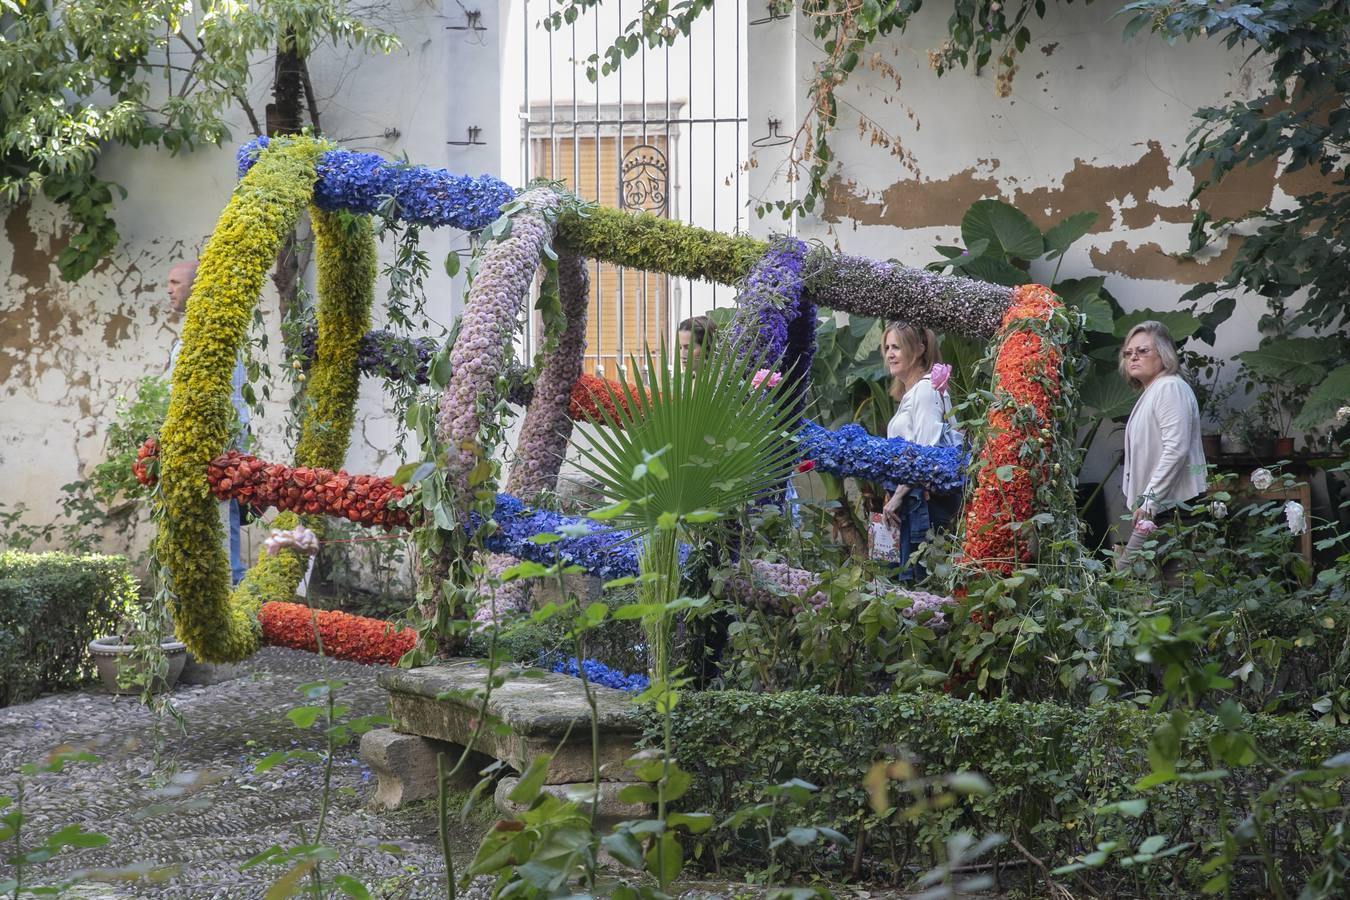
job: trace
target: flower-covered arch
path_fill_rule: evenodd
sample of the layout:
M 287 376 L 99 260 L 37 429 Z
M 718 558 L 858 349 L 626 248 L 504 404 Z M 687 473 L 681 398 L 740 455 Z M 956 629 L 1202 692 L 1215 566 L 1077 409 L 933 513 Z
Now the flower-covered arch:
M 814 249 L 791 237 L 765 242 L 610 209 L 584 208 L 553 187 L 536 187 L 518 195 L 496 178 L 460 178 L 441 171 L 393 164 L 301 138 L 247 144 L 240 152 L 241 181 L 205 250 L 183 334 L 184 347 L 158 449 L 161 491 L 159 551 L 179 599 L 174 611 L 180 635 L 198 657 L 210 661 L 240 660 L 256 647 L 258 610 L 264 602 L 291 598 L 304 562 L 293 548 L 263 559 L 232 594 L 212 498 L 232 497 L 283 511 L 276 526 L 293 527 L 300 515 L 317 528 L 325 514 L 388 527 L 418 526 L 400 500 L 405 492 L 388 479 L 342 473 L 361 362 L 379 368 L 368 330 L 375 266 L 369 220 L 381 197 L 393 197 L 399 214 L 413 222 L 478 230 L 490 224 L 464 308 L 436 423 L 448 481 L 467 499 L 474 466 L 497 450 L 482 413 L 500 399 L 507 351 L 542 260 L 552 260 L 559 310 L 547 358 L 533 385 L 513 466 L 491 515 L 498 527 L 487 543 L 488 550 L 550 562 L 561 558 L 608 578 L 637 571 L 635 548 L 589 522 L 530 508 L 528 502 L 555 484 L 573 422 L 625 394 L 583 374 L 588 259 L 740 286 L 733 329 L 776 358 L 799 397 L 809 376 L 817 307 L 898 320 L 992 341 L 994 380 L 986 433 L 974 449 L 974 465 L 961 451 L 872 437 L 854 425 L 833 432 L 803 419 L 798 434 L 802 455 L 833 474 L 949 491 L 974 474 L 963 535 L 966 564 L 998 574 L 1031 557 L 1019 525 L 1030 518 L 1066 438 L 1066 416 L 1058 415 L 1072 326 L 1057 298 L 1043 286 L 1007 287 Z M 227 443 L 229 374 L 267 270 L 284 236 L 306 204 L 313 204 L 319 274 L 319 319 L 304 424 L 293 468 L 224 449 Z M 568 537 L 543 547 L 529 538 L 562 529 Z M 476 524 L 465 498 L 465 527 Z

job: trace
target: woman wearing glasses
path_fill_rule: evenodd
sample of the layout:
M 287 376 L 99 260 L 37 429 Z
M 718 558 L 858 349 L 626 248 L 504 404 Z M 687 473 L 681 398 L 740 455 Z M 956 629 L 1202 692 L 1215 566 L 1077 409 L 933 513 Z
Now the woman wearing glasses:
M 1203 493 L 1206 486 L 1206 464 L 1201 442 L 1201 427 L 1197 400 L 1189 384 L 1181 377 L 1177 349 L 1165 325 L 1152 319 L 1135 325 L 1128 333 L 1120 356 L 1119 371 L 1129 384 L 1142 392 L 1130 415 L 1125 432 L 1123 491 L 1134 522 L 1130 540 L 1116 561 L 1117 569 L 1129 568 L 1134 554 L 1148 538 L 1155 516 Z M 1164 567 L 1164 580 L 1172 582 L 1175 574 Z

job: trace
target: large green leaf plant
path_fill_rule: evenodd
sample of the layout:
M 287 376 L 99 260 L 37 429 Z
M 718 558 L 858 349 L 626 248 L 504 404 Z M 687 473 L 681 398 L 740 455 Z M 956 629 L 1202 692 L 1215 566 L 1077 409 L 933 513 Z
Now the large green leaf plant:
M 646 623 L 657 682 L 669 679 L 669 626 L 673 612 L 680 608 L 680 544 L 696 539 L 701 528 L 757 502 L 772 498 L 792 472 L 797 457 L 791 434 L 794 413 L 783 384 L 754 386 L 749 374 L 774 362 L 742 352 L 729 341 L 724 341 L 694 367 L 669 357 L 664 345 L 656 356 L 648 348 L 643 369 L 635 358 L 622 380 L 628 404 L 612 396 L 614 415 L 605 412 L 606 425 L 584 429 L 586 441 L 575 441 L 581 473 L 595 480 L 609 505 L 593 515 L 630 531 L 641 543 L 638 608 L 629 612 Z
M 936 246 L 943 259 L 928 267 L 1009 286 L 1039 282 L 1049 285 L 1065 303 L 1082 314 L 1085 334 L 1084 351 L 1091 363 L 1080 384 L 1081 406 L 1079 424 L 1080 448 L 1088 449 L 1103 426 L 1124 422 L 1137 397 L 1117 372 L 1118 348 L 1131 327 L 1147 319 L 1163 321 L 1179 343 L 1194 337 L 1213 343 L 1213 330 L 1227 312 L 1197 317 L 1189 312 L 1147 309 L 1126 312 L 1105 287 L 1105 276 L 1060 278 L 1065 255 L 1071 246 L 1090 231 L 1098 215 L 1090 211 L 1074 213 L 1042 233 L 1026 214 L 998 198 L 975 201 L 962 218 L 961 230 L 964 246 Z M 959 362 L 953 374 L 953 390 L 969 392 L 974 386 L 963 383 L 964 370 L 973 371 L 973 365 L 960 363 L 983 355 L 975 341 L 950 336 L 943 342 L 943 357 Z

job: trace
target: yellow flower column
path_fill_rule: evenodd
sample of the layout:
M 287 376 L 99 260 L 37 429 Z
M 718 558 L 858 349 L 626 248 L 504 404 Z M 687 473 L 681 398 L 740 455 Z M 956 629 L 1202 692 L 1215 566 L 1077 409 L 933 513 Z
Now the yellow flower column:
M 317 354 L 308 377 L 300 440 L 295 453 L 296 466 L 342 468 L 349 442 L 359 384 L 357 353 L 360 340 L 368 329 L 377 271 L 376 249 L 369 217 L 327 212 L 311 207 L 318 273 Z M 306 568 L 307 558 L 289 547 L 270 557 L 264 551 L 233 593 L 231 603 L 254 617 L 264 602 L 291 600 Z M 283 512 L 273 522 L 274 529 L 293 529 L 301 519 L 292 512 Z M 322 535 L 324 517 L 306 516 L 303 524 Z

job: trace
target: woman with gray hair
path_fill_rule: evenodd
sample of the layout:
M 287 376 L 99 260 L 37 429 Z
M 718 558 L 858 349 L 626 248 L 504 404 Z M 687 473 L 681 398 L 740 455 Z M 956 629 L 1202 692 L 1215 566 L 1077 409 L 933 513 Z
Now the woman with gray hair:
M 1189 384 L 1181 377 L 1178 353 L 1168 330 L 1162 323 L 1150 320 L 1139 323 L 1128 332 L 1120 357 L 1119 371 L 1130 385 L 1141 392 L 1126 425 L 1122 489 L 1133 520 L 1132 534 L 1124 551 L 1117 559 L 1117 568 L 1128 568 L 1133 555 L 1148 537 L 1151 527 L 1143 524 L 1162 512 L 1205 492 L 1206 484 L 1206 464 L 1201 442 L 1200 418 L 1197 400 Z

